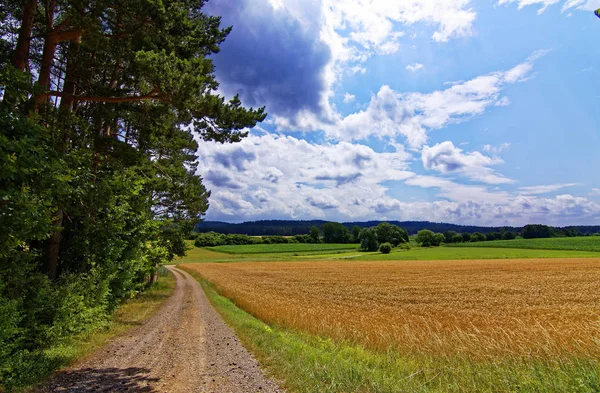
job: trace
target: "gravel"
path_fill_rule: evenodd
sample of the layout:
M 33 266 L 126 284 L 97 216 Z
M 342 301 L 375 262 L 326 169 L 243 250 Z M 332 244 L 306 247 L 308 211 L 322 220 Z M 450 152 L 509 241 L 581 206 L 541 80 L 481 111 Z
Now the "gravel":
M 274 380 L 268 378 L 261 369 L 257 361 L 242 345 L 231 328 L 227 326 L 208 301 L 198 282 L 185 272 L 170 265 L 169 269 L 176 276 L 177 285 L 173 294 L 153 317 L 112 341 L 72 367 L 59 371 L 48 381 L 37 388 L 36 392 L 60 392 L 77 393 L 100 392 L 168 393 L 189 392 L 239 393 L 260 392 L 284 392 Z

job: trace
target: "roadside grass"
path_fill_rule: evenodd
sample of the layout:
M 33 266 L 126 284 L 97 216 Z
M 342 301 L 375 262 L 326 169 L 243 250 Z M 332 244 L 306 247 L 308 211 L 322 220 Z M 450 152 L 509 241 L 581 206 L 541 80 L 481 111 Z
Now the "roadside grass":
M 302 393 L 321 392 L 325 393 L 364 392 L 390 393 L 394 392 L 437 393 L 495 392 L 499 393 L 568 392 L 579 393 L 600 391 L 600 362 L 595 359 L 562 358 L 532 359 L 506 356 L 488 361 L 475 360 L 464 356 L 434 356 L 426 354 L 406 354 L 392 350 L 374 352 L 350 343 L 268 325 L 242 310 L 228 299 L 218 294 L 213 285 L 192 271 L 193 275 L 198 279 L 212 304 L 223 317 L 234 329 L 246 347 L 253 351 L 272 376 L 284 382 L 284 386 L 291 392 Z
M 558 250 L 592 251 L 600 253 L 600 236 L 587 236 L 585 237 L 572 237 L 552 238 L 526 239 L 520 238 L 512 240 L 502 240 L 468 243 L 458 243 L 447 245 L 450 247 L 457 247 L 496 248 L 514 248 L 525 249 Z
M 350 250 L 354 251 L 358 250 L 358 244 L 334 244 L 322 243 L 318 244 L 302 243 L 290 243 L 285 244 L 265 244 L 243 245 L 230 245 L 211 247 L 207 247 L 208 250 L 233 254 L 258 254 L 281 253 L 318 252 L 336 250 Z
M 102 346 L 109 340 L 121 335 L 128 330 L 140 324 L 156 313 L 165 300 L 169 298 L 175 288 L 176 282 L 175 277 L 167 270 L 162 267 L 159 271 L 159 279 L 151 288 L 124 302 L 115 312 L 106 327 L 94 330 L 86 333 L 73 336 L 54 346 L 45 350 L 40 354 L 39 361 L 35 368 L 30 371 L 30 375 L 22 377 L 23 383 L 29 385 L 37 384 L 53 371 L 66 366 L 90 354 Z M 32 388 L 24 388 L 20 390 L 26 392 L 31 391 Z

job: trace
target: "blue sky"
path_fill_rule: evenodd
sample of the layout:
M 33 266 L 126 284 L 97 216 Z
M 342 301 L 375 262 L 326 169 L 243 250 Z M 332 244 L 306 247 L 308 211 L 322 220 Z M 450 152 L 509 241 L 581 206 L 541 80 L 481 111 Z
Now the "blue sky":
M 220 94 L 229 97 L 238 92 L 245 106 L 265 106 L 269 116 L 240 143 L 224 145 L 200 141 L 198 173 L 212 192 L 207 219 L 234 222 L 261 219 L 323 219 L 341 221 L 380 220 L 423 220 L 482 225 L 520 225 L 538 223 L 555 225 L 600 224 L 600 70 L 598 44 L 600 21 L 593 13 L 600 0 L 501 0 L 497 2 L 460 0 L 363 1 L 359 0 L 210 0 L 205 12 L 222 16 L 223 25 L 233 25 L 233 30 L 214 59 Z

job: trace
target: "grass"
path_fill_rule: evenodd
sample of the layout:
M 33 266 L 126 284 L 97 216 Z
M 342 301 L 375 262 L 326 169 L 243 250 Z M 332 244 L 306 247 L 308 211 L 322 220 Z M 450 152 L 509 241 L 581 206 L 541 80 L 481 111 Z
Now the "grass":
M 518 392 L 522 393 L 545 392 L 596 392 L 600 390 L 600 365 L 598 360 L 569 357 L 558 359 L 524 359 L 508 357 L 500 357 L 491 361 L 478 361 L 462 356 L 432 356 L 425 354 L 408 354 L 393 350 L 381 351 L 370 351 L 342 340 L 337 340 L 266 324 L 238 307 L 230 300 L 220 295 L 211 283 L 201 278 L 188 267 L 189 271 L 196 275 L 213 305 L 236 332 L 245 345 L 254 351 L 272 375 L 283 381 L 288 391 L 299 393 L 317 393 L 366 392 L 389 393 L 395 392 L 434 393 L 494 392 L 501 393 Z
M 176 282 L 172 274 L 162 267 L 157 282 L 151 288 L 124 302 L 114 314 L 107 328 L 101 329 L 87 333 L 70 337 L 59 344 L 45 350 L 40 356 L 40 363 L 36 373 L 32 374 L 28 380 L 28 384 L 38 383 L 44 376 L 49 374 L 54 370 L 67 366 L 95 351 L 109 340 L 121 335 L 131 328 L 139 325 L 156 313 L 162 304 L 173 292 Z
M 502 240 L 471 243 L 460 243 L 452 244 L 452 247 L 466 247 L 489 248 L 510 248 L 529 249 L 552 250 L 564 250 L 587 251 L 600 252 L 600 236 L 589 236 L 585 237 L 544 238 L 540 239 L 526 239 Z
M 502 248 L 480 247 L 473 246 L 469 247 L 445 247 L 440 247 L 424 248 L 418 247 L 407 250 L 394 249 L 391 254 L 369 253 L 356 257 L 357 260 L 436 260 L 491 259 L 514 259 L 537 258 L 599 258 L 600 254 L 590 251 L 554 250 L 515 248 Z M 485 242 L 479 242 L 477 243 L 465 243 L 477 245 L 489 244 Z
M 391 254 L 382 254 L 378 252 L 362 252 L 355 249 L 340 249 L 328 250 L 322 248 L 310 251 L 293 251 L 268 253 L 244 254 L 238 250 L 234 253 L 219 252 L 212 249 L 192 247 L 188 252 L 186 256 L 175 263 L 203 263 L 254 262 L 269 262 L 319 260 L 446 260 L 473 259 L 512 259 L 535 258 L 590 258 L 598 257 L 599 253 L 588 251 L 550 250 L 516 249 L 480 247 L 443 247 L 427 248 L 415 247 L 409 250 L 394 249 Z M 228 246 L 232 247 L 247 247 L 245 246 Z M 287 246 L 296 246 L 296 244 L 290 244 Z M 317 246 L 327 246 L 322 244 Z
M 554 259 L 447 261 L 359 262 L 297 262 L 182 265 L 214 283 L 220 293 L 265 322 L 360 344 L 375 350 L 396 349 L 404 353 L 423 354 L 434 356 L 467 356 L 480 359 L 493 359 L 504 356 L 549 358 L 556 359 L 565 356 L 600 357 L 600 327 L 598 315 L 600 300 L 600 258 L 594 259 Z
M 265 244 L 243 245 L 232 245 L 209 247 L 207 249 L 218 252 L 234 254 L 259 254 L 282 253 L 318 252 L 337 250 L 351 250 L 355 251 L 359 248 L 357 244 L 317 244 L 295 243 L 289 244 Z

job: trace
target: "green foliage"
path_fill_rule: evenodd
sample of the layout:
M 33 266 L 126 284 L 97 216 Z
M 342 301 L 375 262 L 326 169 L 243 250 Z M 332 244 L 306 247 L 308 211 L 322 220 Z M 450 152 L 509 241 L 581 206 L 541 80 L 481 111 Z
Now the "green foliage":
M 436 233 L 433 238 L 432 242 L 432 246 L 440 246 L 442 242 L 443 243 L 445 239 L 444 235 L 440 233 Z
M 377 251 L 379 244 L 377 238 L 377 232 L 375 228 L 363 228 L 359 234 L 360 245 L 360 249 L 364 251 Z
M 516 234 L 514 232 L 508 231 L 503 233 L 501 239 L 504 240 L 511 240 L 516 238 Z
M 22 54 L 27 63 L 18 70 L 12 66 L 20 22 L 26 2 L 10 1 L 10 7 L 1 7 L 1 15 L 12 23 L 2 27 L 0 66 L 0 169 L 0 323 L 0 390 L 21 386 L 52 370 L 53 364 L 43 357 L 44 350 L 70 336 L 104 325 L 121 301 L 148 287 L 159 265 L 185 253 L 185 238 L 208 208 L 209 192 L 196 174 L 198 146 L 191 129 L 202 138 L 223 143 L 239 141 L 249 128 L 266 118 L 263 109 L 244 108 L 237 96 L 227 102 L 215 93 L 218 86 L 210 56 L 215 53 L 231 29 L 220 29 L 220 18 L 202 14 L 202 2 L 174 0 L 142 2 L 138 0 L 128 2 L 84 1 L 37 2 L 33 21 L 33 37 L 22 37 L 33 45 Z M 226 241 L 252 245 L 253 239 L 232 235 Z M 44 45 L 62 34 L 77 35 L 50 45 Z M 56 107 L 50 98 L 54 96 L 62 97 Z M 196 242 L 210 242 L 218 237 L 214 236 Z
M 523 228 L 522 233 L 522 237 L 526 239 L 541 238 L 548 238 L 553 235 L 553 231 L 551 227 L 544 225 L 535 224 L 531 225 L 527 225 Z
M 319 243 L 320 241 L 320 233 L 319 229 L 315 226 L 312 226 L 310 229 L 310 233 L 309 235 L 312 241 L 310 242 L 315 243 Z
M 379 251 L 383 254 L 388 254 L 390 253 L 392 249 L 392 245 L 389 243 L 384 243 L 379 246 Z
M 328 222 L 323 225 L 323 241 L 326 243 L 351 243 L 352 239 L 349 230 L 343 225 L 339 223 L 335 222 Z
M 423 230 L 418 231 L 415 241 L 423 247 L 428 247 L 434 245 L 435 241 L 435 235 L 433 231 L 423 229 L 425 230 Z
M 456 234 L 452 236 L 452 243 L 459 243 L 463 242 L 463 236 L 460 234 Z
M 466 232 L 465 232 L 461 234 L 462 240 L 464 242 L 470 242 L 471 238 L 471 234 L 470 234 Z
M 473 233 L 471 236 L 470 242 L 477 242 L 486 241 L 487 239 L 485 235 L 481 233 L 477 232 Z
M 355 243 L 360 243 L 359 234 L 360 236 L 361 227 L 354 225 L 351 229 L 352 242 Z
M 405 243 L 408 242 L 408 232 L 400 227 L 385 222 L 377 225 L 375 228 L 377 235 L 377 239 L 379 243 L 391 243 L 394 247 L 401 243 Z
M 444 243 L 450 243 L 454 242 L 454 238 L 457 234 L 457 232 L 449 230 L 450 231 L 446 231 L 443 233 L 444 239 Z

